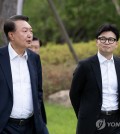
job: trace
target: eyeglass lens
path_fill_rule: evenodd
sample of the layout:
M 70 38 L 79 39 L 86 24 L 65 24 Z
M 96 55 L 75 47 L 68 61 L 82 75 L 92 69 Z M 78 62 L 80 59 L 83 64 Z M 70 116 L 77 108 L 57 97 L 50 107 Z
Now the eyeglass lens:
M 109 37 L 110 38 L 102 37 L 98 37 L 98 39 L 99 39 L 101 43 L 105 43 L 108 39 L 108 43 L 111 44 L 115 42 L 117 40 L 115 38 Z

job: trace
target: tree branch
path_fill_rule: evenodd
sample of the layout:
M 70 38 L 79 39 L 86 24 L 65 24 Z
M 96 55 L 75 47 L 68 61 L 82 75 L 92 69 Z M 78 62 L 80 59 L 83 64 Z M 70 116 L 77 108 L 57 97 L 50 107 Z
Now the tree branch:
M 118 0 L 112 0 L 113 3 L 115 7 L 118 14 L 119 16 L 120 14 L 120 6 L 118 2 Z

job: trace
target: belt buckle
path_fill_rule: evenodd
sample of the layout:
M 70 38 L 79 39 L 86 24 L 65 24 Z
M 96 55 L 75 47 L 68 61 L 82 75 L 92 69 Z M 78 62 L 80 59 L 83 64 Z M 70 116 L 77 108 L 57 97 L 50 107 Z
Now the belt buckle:
M 24 120 L 21 119 L 19 123 L 20 126 L 24 124 Z
M 106 115 L 111 115 L 108 110 L 107 112 L 106 110 Z

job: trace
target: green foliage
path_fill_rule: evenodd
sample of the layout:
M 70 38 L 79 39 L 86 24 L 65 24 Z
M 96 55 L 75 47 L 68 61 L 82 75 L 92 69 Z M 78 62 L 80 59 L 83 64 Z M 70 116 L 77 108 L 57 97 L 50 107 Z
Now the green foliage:
M 68 108 L 61 106 L 53 104 L 51 104 L 47 103 L 46 106 L 47 116 L 48 122 L 48 126 L 47 124 L 49 131 L 49 133 L 52 134 L 75 134 L 76 128 L 76 124 L 77 122 L 75 114 L 72 108 Z
M 115 7 L 112 2 L 113 1 L 99 0 L 74 0 L 76 1 L 70 0 L 53 0 L 53 1 L 60 16 L 67 30 L 69 35 L 73 42 L 86 41 L 93 39 L 94 39 L 96 30 L 100 24 L 107 22 L 114 23 L 118 26 L 119 30 L 120 28 L 119 21 L 120 23 L 120 17 L 117 13 Z M 51 10 L 47 0 L 25 0 L 23 13 L 29 16 L 34 30 L 34 34 L 38 37 L 43 40 L 44 44 L 45 43 L 49 41 L 59 42 L 63 42 L 64 41 L 63 36 L 62 36 L 55 18 L 54 17 L 53 13 Z
M 67 45 L 68 44 L 61 45 L 51 44 L 49 43 L 47 46 L 43 47 L 42 46 L 40 52 L 42 63 L 45 64 L 50 64 L 54 65 L 65 64 L 70 64 L 72 62 L 73 64 L 74 60 L 73 57 Z M 95 41 L 91 41 L 88 43 L 83 43 L 85 42 L 79 43 L 77 43 L 73 45 L 73 47 L 76 53 L 80 60 L 81 59 L 88 57 L 93 54 L 95 53 L 96 49 Z
M 41 59 L 44 65 L 45 64 L 49 64 L 47 63 L 57 65 L 63 63 L 70 62 L 72 58 L 72 56 L 69 50 L 67 45 L 59 45 L 56 47 L 55 43 L 54 45 L 50 44 L 49 44 L 45 47 L 41 48 L 40 52 L 41 54 Z

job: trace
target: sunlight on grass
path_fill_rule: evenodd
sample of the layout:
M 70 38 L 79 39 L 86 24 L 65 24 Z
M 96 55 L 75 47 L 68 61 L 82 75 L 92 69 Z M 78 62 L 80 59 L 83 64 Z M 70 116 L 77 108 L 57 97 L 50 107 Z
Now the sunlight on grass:
M 48 122 L 47 126 L 49 130 L 49 133 L 52 134 L 75 134 L 76 128 L 76 117 L 72 108 L 66 108 L 66 107 L 53 104 L 46 103 L 46 107 L 47 117 Z

